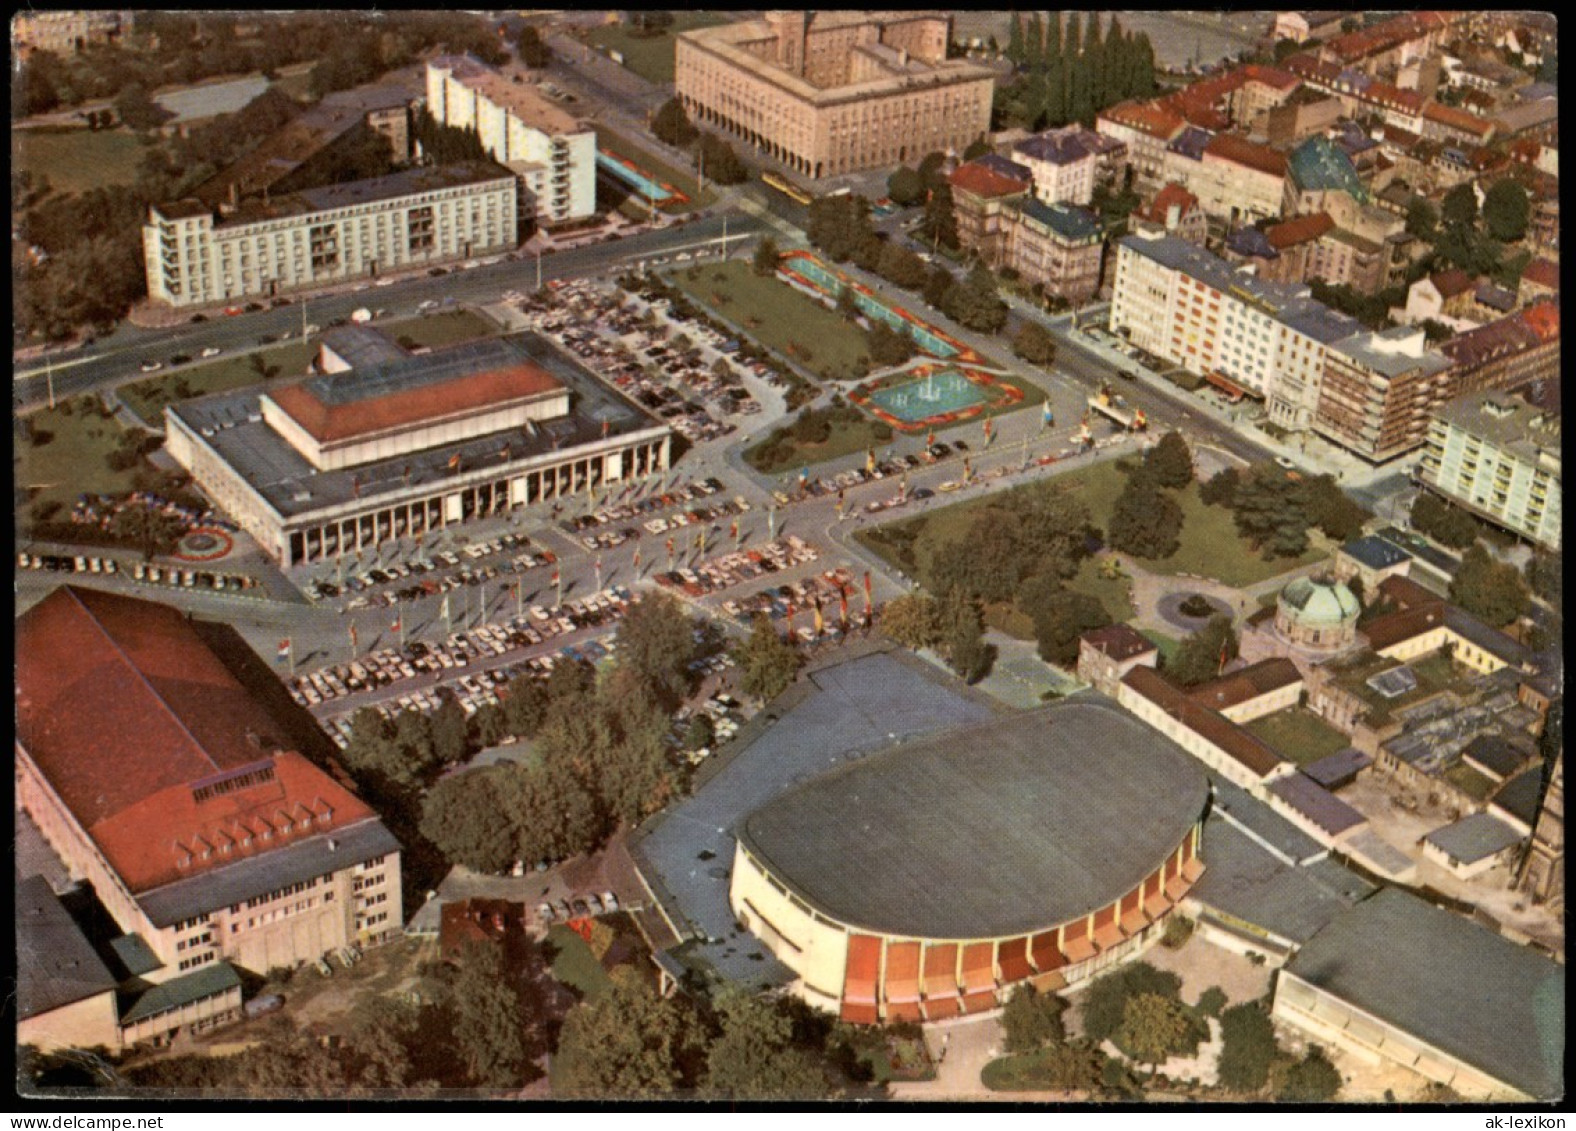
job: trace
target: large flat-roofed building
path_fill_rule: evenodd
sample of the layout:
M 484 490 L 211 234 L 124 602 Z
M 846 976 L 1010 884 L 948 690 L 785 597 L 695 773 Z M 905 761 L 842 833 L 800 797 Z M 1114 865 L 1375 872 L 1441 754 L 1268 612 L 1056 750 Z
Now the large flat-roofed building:
M 856 1023 L 946 1018 L 993 1009 L 1024 981 L 1048 991 L 1081 981 L 1139 953 L 1162 934 L 1166 917 L 1204 871 L 1197 845 L 1208 789 L 1203 771 L 1183 750 L 1110 704 L 1082 700 L 899 746 L 816 779 L 770 802 L 739 822 L 730 894 L 734 915 L 798 976 L 793 988 L 811 1003 Z
M 17 619 L 17 799 L 74 879 L 87 881 L 122 931 L 136 937 L 137 967 L 152 982 L 172 984 L 182 976 L 233 962 L 258 973 L 311 960 L 349 944 L 368 945 L 394 937 L 401 930 L 400 846 L 369 807 L 327 772 L 285 745 L 286 724 L 272 714 L 181 612 L 167 605 L 90 589 L 57 589 Z
M 289 383 L 255 387 L 179 403 L 166 408 L 167 449 L 211 499 L 285 566 L 349 553 L 507 510 L 667 470 L 671 430 L 537 335 L 474 342 Z
M 1425 440 L 1431 410 L 1446 402 L 1451 392 L 1451 366 L 1447 357 L 1427 347 L 1423 328 L 1398 327 L 1383 331 L 1362 333 L 1333 344 L 1326 350 L 1325 365 L 1314 422 L 1314 430 L 1367 460 L 1383 462 L 1420 446 Z
M 1557 1100 L 1564 1095 L 1565 975 L 1564 967 L 1477 924 L 1398 889 L 1386 888 L 1336 916 L 1306 943 L 1276 977 L 1273 1017 L 1374 1064 L 1389 1062 L 1450 1087 L 1467 1100 Z
M 590 217 L 596 208 L 596 142 L 594 132 L 549 100 L 532 85 L 510 80 L 471 56 L 440 56 L 426 64 L 427 108 L 438 123 L 462 129 L 473 129 L 492 158 L 519 176 L 532 201 L 531 209 L 537 220 L 551 225 Z
M 995 74 L 987 68 L 946 57 L 951 35 L 951 15 L 937 12 L 865 12 L 861 11 L 770 11 L 764 18 L 684 32 L 675 39 L 675 91 L 689 117 L 700 125 L 725 128 L 802 175 L 817 178 L 913 162 L 934 151 L 961 151 L 988 132 Z
M 518 181 L 508 168 L 480 161 L 411 169 L 376 178 L 256 198 L 238 197 L 222 207 L 195 197 L 150 207 L 142 236 L 149 296 L 175 306 L 198 306 L 377 276 L 392 271 L 509 250 L 518 245 Z
M 68 11 L 21 11 L 13 17 L 11 28 L 13 42 L 23 60 L 36 51 L 47 51 L 63 57 L 78 54 L 90 46 L 114 42 L 131 31 L 134 12 L 127 10 L 72 10 Z
M 1560 549 L 1562 520 L 1560 416 L 1509 392 L 1489 391 L 1465 396 L 1436 409 L 1428 428 L 1426 443 L 1418 468 L 1423 486 L 1501 527 L 1549 549 Z

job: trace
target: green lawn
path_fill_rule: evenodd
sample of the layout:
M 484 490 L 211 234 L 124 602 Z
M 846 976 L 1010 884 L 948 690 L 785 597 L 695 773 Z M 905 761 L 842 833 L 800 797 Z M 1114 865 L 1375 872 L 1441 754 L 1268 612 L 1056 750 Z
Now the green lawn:
M 500 328 L 489 319 L 474 311 L 462 309 L 433 314 L 378 326 L 379 331 L 391 339 L 404 345 L 403 339 L 409 339 L 417 347 L 439 348 L 497 334 Z
M 1129 595 L 1130 583 L 1127 578 L 1106 578 L 1101 575 L 1100 556 L 1093 556 L 1082 562 L 1078 574 L 1066 584 L 1068 589 L 1095 597 L 1100 600 L 1114 623 L 1125 623 L 1133 617 L 1135 612 Z
M 829 439 L 821 443 L 811 445 L 791 441 L 786 449 L 787 457 L 771 463 L 762 463 L 757 455 L 763 445 L 757 445 L 745 452 L 745 460 L 764 473 L 771 474 L 794 470 L 800 467 L 882 447 L 890 443 L 890 439 L 877 439 L 874 432 L 875 422 L 867 418 L 851 423 L 839 421 L 833 424 Z
M 134 182 L 142 147 L 133 133 L 126 130 L 91 131 L 84 127 L 43 127 L 12 132 L 13 170 L 45 176 L 56 192 L 68 194 L 116 184 L 130 185 Z
M 56 409 L 42 409 L 28 417 L 35 436 L 48 432 L 53 438 L 41 446 L 19 438 L 14 443 L 13 464 L 16 486 L 25 489 L 38 488 L 33 507 L 56 501 L 68 510 L 82 493 L 118 494 L 131 491 L 133 471 L 113 472 L 104 459 L 118 448 L 124 429 L 112 418 L 101 417 L 97 398 L 80 397 L 59 403 Z
M 989 1089 L 995 1091 L 1033 1091 L 1060 1090 L 1062 1081 L 1050 1073 L 1048 1062 L 1055 1051 L 1052 1047 L 1031 1052 L 1005 1056 L 988 1062 L 981 1071 L 981 1082 Z
M 760 345 L 794 361 L 810 371 L 842 380 L 862 377 L 869 363 L 864 336 L 852 323 L 774 277 L 758 276 L 749 263 L 733 260 L 675 271 L 669 280 L 691 298 L 747 330 Z
M 661 182 L 678 189 L 690 199 L 687 205 L 673 205 L 665 211 L 680 212 L 707 207 L 716 201 L 716 194 L 709 188 L 701 190 L 693 174 L 679 169 L 621 137 L 599 122 L 596 128 L 597 146 L 631 162 Z M 638 203 L 644 200 L 640 197 L 630 197 Z
M 1244 723 L 1245 728 L 1284 757 L 1299 766 L 1304 766 L 1346 748 L 1351 743 L 1346 736 L 1303 708 L 1293 707 Z
M 694 28 L 713 26 L 726 22 L 727 17 L 707 12 L 674 12 L 674 25 L 661 35 L 639 37 L 623 24 L 606 26 L 593 30 L 587 37 L 592 45 L 623 54 L 626 68 L 655 84 L 671 84 L 675 79 L 674 37 L 677 33 Z
M 297 342 L 181 369 L 120 387 L 118 394 L 131 410 L 152 427 L 163 428 L 162 411 L 165 405 L 217 392 L 233 390 L 260 383 L 264 378 L 257 368 L 258 363 L 270 370 L 277 367 L 274 377 L 303 376 L 316 350 L 315 344 Z
M 562 924 L 555 924 L 548 928 L 547 941 L 556 951 L 552 964 L 552 974 L 555 979 L 578 990 L 588 999 L 595 999 L 611 985 L 611 979 L 582 937 Z

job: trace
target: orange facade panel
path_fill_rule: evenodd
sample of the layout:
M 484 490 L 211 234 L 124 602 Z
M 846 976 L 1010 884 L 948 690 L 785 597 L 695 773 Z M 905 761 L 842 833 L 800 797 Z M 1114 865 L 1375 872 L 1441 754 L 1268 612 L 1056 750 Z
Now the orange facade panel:
M 996 1007 L 997 1003 L 994 991 L 984 991 L 965 995 L 962 999 L 962 1011 L 966 1014 L 983 1013 Z
M 876 1000 L 876 988 L 880 970 L 882 939 L 874 936 L 852 935 L 849 940 L 848 959 L 843 998 L 847 1001 L 873 1004 Z
M 872 1004 L 855 1003 L 844 1000 L 841 1006 L 840 1017 L 845 1021 L 852 1023 L 870 1025 L 877 1024 L 879 1020 L 876 1006 Z
M 1115 904 L 1096 910 L 1093 917 L 1093 927 L 1097 934 L 1101 928 L 1115 924 L 1117 909 Z
M 1196 882 L 1203 873 L 1204 868 L 1201 862 L 1196 858 L 1191 858 L 1186 861 L 1183 866 L 1183 876 L 1190 882 Z
M 1155 895 L 1151 896 L 1145 901 L 1144 910 L 1151 918 L 1157 920 L 1165 915 L 1170 909 L 1173 904 L 1162 894 L 1157 892 Z
M 920 943 L 916 941 L 906 942 L 889 942 L 887 946 L 885 979 L 886 999 L 889 1003 L 917 1001 L 920 995 Z
M 1030 955 L 1037 970 L 1043 972 L 1055 969 L 1063 965 L 1065 961 L 1062 951 L 1057 942 L 1057 932 L 1051 931 L 1034 936 L 1030 949 Z M 1079 924 L 1080 929 L 1084 928 L 1085 924 L 1081 920 Z M 1072 931 L 1069 925 L 1068 932 Z
M 1149 923 L 1150 919 L 1143 910 L 1136 908 L 1123 914 L 1120 923 L 1121 930 L 1129 935 L 1135 935 L 1145 928 Z
M 924 1018 L 919 1001 L 913 1001 L 893 1002 L 889 1001 L 886 1010 L 886 1017 L 889 1022 L 905 1021 L 922 1022 Z
M 994 959 L 994 944 L 989 942 L 968 944 L 964 947 L 962 958 L 962 974 L 963 986 L 966 994 L 986 990 L 993 990 L 995 986 Z
M 928 999 L 924 1002 L 925 1013 L 928 1020 L 935 1021 L 959 1017 L 961 1006 L 960 998 L 953 996 Z
M 923 985 L 926 997 L 955 995 L 958 991 L 957 968 L 958 945 L 949 943 L 928 946 L 925 951 Z
M 1114 921 L 1105 926 L 1097 929 L 1094 936 L 1094 941 L 1100 949 L 1105 950 L 1110 949 L 1120 943 L 1124 937 L 1121 927 Z
M 1097 953 L 1097 949 L 1092 941 L 1086 937 L 1064 940 L 1063 948 L 1069 962 L 1078 963 L 1092 957 Z
M 1028 938 L 1020 938 L 1003 941 L 999 946 L 998 961 L 1003 981 L 1009 983 L 1020 981 L 1030 976 L 1033 971 L 1028 958 Z M 1050 934 L 1049 947 L 1055 950 L 1055 941 L 1054 934 Z
M 1174 902 L 1179 902 L 1185 895 L 1189 889 L 1190 885 L 1187 880 L 1179 876 L 1166 882 L 1165 895 Z

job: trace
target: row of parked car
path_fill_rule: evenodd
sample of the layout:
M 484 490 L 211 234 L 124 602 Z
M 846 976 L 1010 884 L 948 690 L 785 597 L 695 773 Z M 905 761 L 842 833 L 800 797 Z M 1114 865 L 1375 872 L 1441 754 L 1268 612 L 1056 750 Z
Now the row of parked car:
M 742 599 L 729 599 L 722 604 L 724 613 L 747 625 L 757 614 L 766 614 L 772 621 L 784 618 L 792 607 L 796 621 L 811 615 L 818 602 L 822 610 L 824 625 L 829 630 L 838 623 L 842 597 L 846 593 L 850 608 L 850 620 L 858 619 L 863 614 L 862 591 L 856 594 L 855 580 L 851 570 L 844 566 L 805 578 L 799 582 L 770 587 Z
M 617 912 L 620 908 L 616 895 L 610 890 L 599 895 L 594 893 L 538 904 L 535 910 L 537 922 L 543 924 L 589 918 Z
M 337 598 L 343 594 L 366 594 L 361 603 L 351 602 L 349 608 L 391 604 L 395 599 L 408 600 L 450 591 L 465 585 L 477 585 L 506 573 L 518 573 L 556 563 L 556 558 L 550 550 L 532 548 L 529 538 L 524 534 L 509 532 L 488 541 L 463 545 L 453 550 L 432 552 L 426 558 L 395 562 L 358 571 L 344 578 L 342 585 L 326 579 L 313 581 L 306 586 L 307 597 L 314 600 Z M 497 554 L 523 549 L 508 562 L 483 565 L 478 563 Z M 405 580 L 414 581 L 398 589 L 378 590 Z
M 238 592 L 258 585 L 255 578 L 198 569 L 154 564 L 138 561 L 125 568 L 115 559 L 107 556 L 38 554 L 19 552 L 17 559 L 19 569 L 126 576 L 134 580 L 183 588 Z
M 711 593 L 738 585 L 767 573 L 772 573 L 817 560 L 820 555 L 814 547 L 795 535 L 787 535 L 757 548 L 735 550 L 689 568 L 655 574 L 655 579 L 659 585 L 678 590 L 693 598 L 699 598 Z
M 565 519 L 561 524 L 564 530 L 572 535 L 581 535 L 602 526 L 627 522 L 671 507 L 684 505 L 713 496 L 726 489 L 721 481 L 713 477 L 705 480 L 675 485 L 672 489 L 640 498 L 616 502 L 593 511 Z

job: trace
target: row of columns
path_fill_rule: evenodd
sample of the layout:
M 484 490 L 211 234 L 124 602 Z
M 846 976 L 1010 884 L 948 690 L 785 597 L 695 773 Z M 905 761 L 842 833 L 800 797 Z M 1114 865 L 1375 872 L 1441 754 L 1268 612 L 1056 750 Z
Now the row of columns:
M 360 552 L 400 538 L 418 536 L 450 526 L 595 489 L 603 483 L 607 455 L 596 455 L 440 493 L 361 514 L 288 532 L 282 563 L 286 567 Z M 663 438 L 613 454 L 629 462 L 620 478 L 639 479 L 668 470 L 669 439 Z
M 820 163 L 812 164 L 809 159 L 789 150 L 778 142 L 740 124 L 731 118 L 705 105 L 692 100 L 687 112 L 691 117 L 706 123 L 723 127 L 752 144 L 759 150 L 800 174 L 817 179 L 824 173 Z

